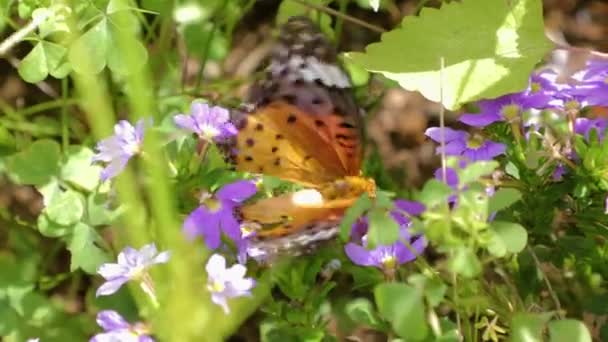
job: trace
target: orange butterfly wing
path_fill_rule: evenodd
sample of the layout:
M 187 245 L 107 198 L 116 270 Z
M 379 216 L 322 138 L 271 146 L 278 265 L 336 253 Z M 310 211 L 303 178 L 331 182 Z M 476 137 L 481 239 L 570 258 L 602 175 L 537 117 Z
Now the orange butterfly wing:
M 353 176 L 360 174 L 360 157 L 361 151 L 360 138 L 353 125 L 335 116 L 315 116 L 305 113 L 295 106 L 282 102 L 274 102 L 251 113 L 241 122 L 236 144 L 235 162 L 237 170 L 255 173 L 262 173 L 305 185 L 314 187 L 347 176 Z

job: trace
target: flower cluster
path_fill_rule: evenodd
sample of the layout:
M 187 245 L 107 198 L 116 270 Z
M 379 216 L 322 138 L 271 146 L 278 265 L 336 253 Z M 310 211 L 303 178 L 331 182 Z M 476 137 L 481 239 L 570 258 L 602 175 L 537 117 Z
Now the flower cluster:
M 494 99 L 477 101 L 477 106 L 480 110 L 476 113 L 464 113 L 459 118 L 459 122 L 472 127 L 472 132 L 462 131 L 446 128 L 442 131 L 437 127 L 431 127 L 426 131 L 426 135 L 436 142 L 445 144 L 444 151 L 438 146 L 437 153 L 444 153 L 448 156 L 458 156 L 469 162 L 492 159 L 505 153 L 506 147 L 503 143 L 488 140 L 479 129 L 497 122 L 505 122 L 511 125 L 516 140 L 521 136 L 527 136 L 527 132 L 521 132 L 527 127 L 533 130 L 537 129 L 534 118 L 544 111 L 564 115 L 574 113 L 578 115 L 581 109 L 590 106 L 608 106 L 608 60 L 591 59 L 584 70 L 574 74 L 570 82 L 560 82 L 558 73 L 551 69 L 544 69 L 531 75 L 527 89 L 518 93 L 508 94 Z M 589 118 L 579 117 L 574 120 L 574 133 L 582 135 L 589 139 L 590 131 L 595 130 L 601 141 L 608 122 L 606 118 Z M 556 179 L 563 173 L 559 171 Z
M 353 263 L 362 266 L 372 266 L 380 268 L 388 272 L 392 272 L 398 266 L 413 260 L 422 253 L 426 246 L 427 242 L 424 236 L 412 236 L 410 230 L 411 222 L 407 215 L 418 215 L 425 210 L 424 206 L 420 203 L 402 200 L 397 200 L 393 203 L 395 207 L 390 214 L 399 225 L 399 239 L 390 245 L 379 245 L 372 249 L 367 249 L 368 217 L 363 217 L 354 223 L 351 232 L 351 240 L 354 241 L 346 244 L 344 249 L 346 254 Z

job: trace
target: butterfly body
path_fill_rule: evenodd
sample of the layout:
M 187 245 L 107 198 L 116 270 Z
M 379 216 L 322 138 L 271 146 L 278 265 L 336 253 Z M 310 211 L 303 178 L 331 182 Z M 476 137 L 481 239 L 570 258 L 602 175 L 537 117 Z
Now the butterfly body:
M 253 85 L 250 96 L 255 108 L 236 120 L 238 131 L 233 159 L 237 170 L 274 176 L 304 186 L 302 190 L 258 201 L 241 207 L 241 214 L 244 222 L 256 227 L 251 246 L 272 255 L 286 251 L 293 254 L 337 235 L 337 227 L 346 210 L 364 193 L 374 197 L 376 187 L 373 179 L 363 177 L 361 172 L 362 148 L 362 115 L 352 96 L 349 77 L 337 63 L 336 51 L 310 20 L 301 16 L 290 19 L 283 27 L 277 46 L 273 53 L 265 78 Z

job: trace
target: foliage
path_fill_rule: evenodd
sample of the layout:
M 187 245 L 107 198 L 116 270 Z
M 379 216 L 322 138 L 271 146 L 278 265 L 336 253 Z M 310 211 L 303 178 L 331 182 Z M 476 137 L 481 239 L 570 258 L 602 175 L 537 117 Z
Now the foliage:
M 25 83 L 54 88 L 55 99 L 18 108 L 0 99 L 0 171 L 5 182 L 33 189 L 41 199 L 41 209 L 31 218 L 12 208 L 0 208 L 0 271 L 0 336 L 7 341 L 82 341 L 103 331 L 95 323 L 98 312 L 120 312 L 131 332 L 161 341 L 214 341 L 245 333 L 253 321 L 255 338 L 264 341 L 330 341 L 368 329 L 393 341 L 498 341 L 509 337 L 514 341 L 592 341 L 592 334 L 582 319 L 607 315 L 606 193 L 608 189 L 608 139 L 604 139 L 605 121 L 583 121 L 598 107 L 608 107 L 608 96 L 580 92 L 599 89 L 607 92 L 608 67 L 579 77 L 585 88 L 550 83 L 559 90 L 542 90 L 552 105 L 522 107 L 516 115 L 494 111 L 500 118 L 487 125 L 472 125 L 467 133 L 443 132 L 443 167 L 419 189 L 402 189 L 386 172 L 377 154 L 365 161 L 362 170 L 380 186 L 374 194 L 365 193 L 344 213 L 339 228 L 339 239 L 307 256 L 280 258 L 270 266 L 241 258 L 242 236 L 233 239 L 224 220 L 213 228 L 224 233 L 218 253 L 225 254 L 212 277 L 207 261 L 212 252 L 199 239 L 187 240 L 182 227 L 196 210 L 205 209 L 208 223 L 217 211 L 229 219 L 243 202 L 292 192 L 302 187 L 270 176 L 256 177 L 236 171 L 223 155 L 222 134 L 214 134 L 219 114 L 186 132 L 174 124 L 175 115 L 189 112 L 192 101 L 234 109 L 243 101 L 238 89 L 258 76 L 215 75 L 213 69 L 227 61 L 239 26 L 257 8 L 255 0 L 165 1 L 90 0 L 86 1 L 31 0 L 0 0 L 0 28 L 4 33 L 0 54 L 11 56 L 16 45 L 25 50 L 15 71 Z M 344 65 L 369 104 L 370 73 L 378 73 L 452 110 L 478 100 L 519 103 L 515 96 L 536 97 L 534 69 L 550 47 L 543 33 L 542 4 L 537 0 L 466 0 L 446 3 L 439 8 L 425 7 L 361 52 L 348 52 Z M 358 5 L 357 14 L 393 9 L 393 1 L 282 0 L 270 21 L 280 25 L 296 14 L 309 16 L 336 44 L 345 39 L 343 17 L 348 9 Z M 97 296 L 102 265 L 125 265 L 124 255 L 114 264 L 116 254 L 153 243 L 172 254 L 168 263 L 152 267 L 143 256 L 120 273 L 127 285 L 109 297 Z M 375 264 L 364 267 L 342 249 L 347 242 L 361 245 Z M 221 192 L 245 178 L 257 185 L 257 194 L 227 194 Z M 407 193 L 425 208 L 412 214 L 396 195 Z M 475 159 L 470 152 L 491 139 L 492 157 Z M 480 101 L 468 118 L 474 121 L 487 114 L 488 102 Z M 99 174 L 117 159 L 121 165 L 103 182 Z M 145 138 L 131 125 L 144 117 Z M 406 261 L 394 256 L 401 247 L 414 256 Z M 343 14 L 334 17 L 318 8 L 338 8 Z M 357 225 L 365 225 L 366 235 L 355 239 Z M 604 324 L 598 338 L 608 338 L 608 329 Z M 606 70 L 604 83 L 592 79 Z M 105 281 L 113 282 L 112 272 L 104 272 Z M 126 333 L 104 327 L 105 334 Z

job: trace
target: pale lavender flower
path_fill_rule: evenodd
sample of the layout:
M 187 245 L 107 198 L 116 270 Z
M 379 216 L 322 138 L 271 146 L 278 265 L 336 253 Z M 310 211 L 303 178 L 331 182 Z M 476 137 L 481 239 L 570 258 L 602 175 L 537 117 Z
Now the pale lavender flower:
M 227 315 L 230 312 L 227 301 L 227 299 L 244 296 L 252 296 L 250 291 L 255 285 L 255 281 L 251 278 L 244 277 L 246 273 L 246 267 L 240 264 L 236 264 L 226 269 L 226 261 L 224 257 L 218 254 L 213 254 L 208 261 L 206 265 L 206 269 L 208 276 L 208 283 L 207 287 L 211 294 L 211 298 L 214 303 L 222 307 L 222 308 Z
M 145 125 L 145 121 L 141 119 L 136 124 L 134 128 L 128 121 L 120 120 L 114 127 L 115 135 L 102 140 L 96 146 L 97 153 L 92 158 L 93 163 L 99 162 L 108 163 L 102 171 L 100 175 L 101 180 L 105 181 L 118 175 L 125 167 L 130 158 L 141 152 L 141 148 L 143 143 Z
M 183 129 L 196 133 L 202 139 L 208 142 L 217 141 L 223 141 L 237 133 L 237 129 L 230 121 L 230 115 L 227 109 L 217 106 L 210 107 L 207 103 L 193 102 L 191 106 L 190 115 L 179 114 L 174 117 L 174 121 L 177 126 Z
M 215 249 L 219 247 L 221 243 L 221 233 L 223 232 L 238 245 L 243 238 L 241 229 L 238 221 L 235 215 L 235 209 L 244 201 L 255 194 L 257 190 L 255 183 L 251 181 L 243 180 L 224 185 L 214 196 L 206 193 L 201 200 L 202 204 L 189 215 L 184 222 L 183 228 L 185 233 L 188 238 L 192 239 L 198 236 L 203 236 L 206 244 L 211 249 Z
M 604 213 L 607 214 L 608 214 L 608 195 L 605 200 L 605 209 Z
M 31 338 L 26 341 L 27 342 L 39 342 L 40 340 L 40 338 Z
M 120 252 L 117 259 L 118 263 L 109 263 L 103 264 L 99 267 L 98 273 L 107 281 L 100 286 L 96 292 L 96 296 L 110 295 L 119 290 L 122 285 L 131 280 L 139 281 L 144 291 L 155 300 L 152 283 L 147 271 L 152 265 L 168 262 L 170 255 L 169 251 L 158 253 L 155 243 L 151 243 L 142 247 L 139 251 L 129 247 Z
M 483 139 L 480 135 L 474 134 L 472 135 L 467 132 L 456 130 L 447 127 L 444 128 L 445 152 L 446 156 L 462 156 L 466 158 L 470 161 L 490 160 L 499 155 L 504 154 L 506 147 L 504 144 Z M 441 127 L 431 127 L 426 130 L 425 134 L 437 143 L 441 141 Z M 441 153 L 441 146 L 437 146 L 437 154 Z
M 103 310 L 98 313 L 96 319 L 97 323 L 104 331 L 103 333 L 97 334 L 90 339 L 90 342 L 154 342 L 153 338 L 149 336 L 149 329 L 144 324 L 139 322 L 132 324 L 128 323 L 118 312 L 111 310 Z

